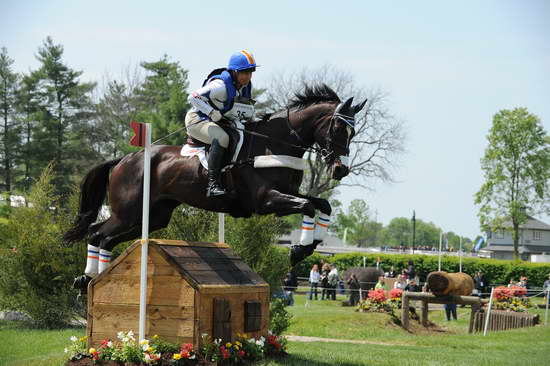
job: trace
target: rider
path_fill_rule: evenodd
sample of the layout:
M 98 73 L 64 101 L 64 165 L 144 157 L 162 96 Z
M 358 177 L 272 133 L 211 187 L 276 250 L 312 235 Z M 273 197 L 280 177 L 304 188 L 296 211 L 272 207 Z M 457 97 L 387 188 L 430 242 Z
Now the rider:
M 192 107 L 186 116 L 185 121 L 188 134 L 192 137 L 204 143 L 211 144 L 208 159 L 208 180 L 207 197 L 221 196 L 227 193 L 220 183 L 220 175 L 225 153 L 229 144 L 229 136 L 217 123 L 234 108 L 235 100 L 240 97 L 251 99 L 252 87 L 251 82 L 252 74 L 255 70 L 257 65 L 252 54 L 244 50 L 231 55 L 227 68 L 217 69 L 211 72 L 201 88 L 192 93 L 188 99 Z

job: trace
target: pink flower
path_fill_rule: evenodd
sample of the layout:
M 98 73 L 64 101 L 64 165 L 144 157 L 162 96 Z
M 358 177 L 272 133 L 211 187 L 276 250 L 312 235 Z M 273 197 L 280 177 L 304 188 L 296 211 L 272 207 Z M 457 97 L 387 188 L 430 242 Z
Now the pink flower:
M 403 297 L 402 296 L 403 290 L 398 288 L 395 288 L 390 291 L 389 296 L 391 299 L 395 299 Z
M 379 289 L 375 290 L 370 290 L 368 293 L 368 298 L 375 302 L 381 303 L 385 301 L 386 299 L 385 293 L 383 289 Z

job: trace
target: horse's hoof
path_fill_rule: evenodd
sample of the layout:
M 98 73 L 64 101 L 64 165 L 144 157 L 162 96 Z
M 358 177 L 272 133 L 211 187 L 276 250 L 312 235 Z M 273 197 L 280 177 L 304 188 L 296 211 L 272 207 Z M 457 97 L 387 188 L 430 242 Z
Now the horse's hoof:
M 76 289 L 80 290 L 80 294 L 83 295 L 87 294 L 87 288 L 90 281 L 91 283 L 92 278 L 86 275 L 82 275 L 76 278 L 75 278 L 72 286 L 75 290 Z
M 305 246 L 300 245 L 296 245 L 292 246 L 289 254 L 290 258 L 291 266 L 293 267 L 307 257 L 312 255 L 317 245 L 322 241 L 316 240 L 313 244 Z

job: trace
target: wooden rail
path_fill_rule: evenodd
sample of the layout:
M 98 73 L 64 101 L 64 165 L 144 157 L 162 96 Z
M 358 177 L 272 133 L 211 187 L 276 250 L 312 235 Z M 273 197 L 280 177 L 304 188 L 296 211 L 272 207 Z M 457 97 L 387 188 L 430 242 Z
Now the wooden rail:
M 499 331 L 527 327 L 536 325 L 538 322 L 537 316 L 532 314 L 517 312 L 498 310 L 491 310 L 488 327 L 488 331 Z M 486 319 L 486 312 L 477 312 L 474 316 L 474 323 L 473 328 L 474 332 L 483 332 Z

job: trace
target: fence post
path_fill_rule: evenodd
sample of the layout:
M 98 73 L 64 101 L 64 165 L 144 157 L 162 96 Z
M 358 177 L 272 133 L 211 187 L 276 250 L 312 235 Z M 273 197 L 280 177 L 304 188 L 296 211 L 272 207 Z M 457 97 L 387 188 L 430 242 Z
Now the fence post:
M 546 292 L 546 301 L 545 318 L 545 326 L 549 325 L 548 324 L 548 314 L 550 299 L 550 289 L 547 289 Z
M 407 292 L 403 292 L 402 299 L 402 327 L 408 330 L 409 326 L 409 298 Z
M 482 335 L 486 336 L 487 332 L 487 328 L 488 328 L 491 311 L 493 298 L 494 288 L 493 286 L 491 289 L 491 293 L 487 311 L 486 314 L 485 325 L 484 330 L 484 334 Z

